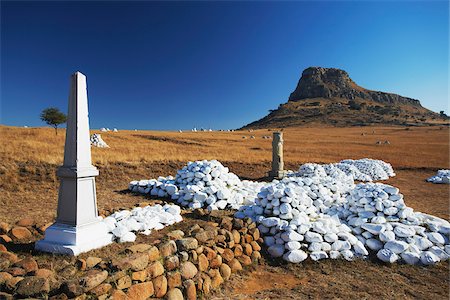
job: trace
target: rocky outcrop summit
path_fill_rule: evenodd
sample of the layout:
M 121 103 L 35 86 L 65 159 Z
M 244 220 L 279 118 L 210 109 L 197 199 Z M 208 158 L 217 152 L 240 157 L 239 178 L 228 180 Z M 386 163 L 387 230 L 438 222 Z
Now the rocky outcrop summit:
M 242 127 L 245 129 L 288 127 L 308 125 L 355 126 L 383 124 L 404 125 L 447 124 L 449 119 L 444 115 L 440 115 L 423 107 L 418 100 L 390 93 L 368 90 L 356 84 L 344 70 L 334 68 L 310 67 L 303 71 L 296 88 L 290 95 L 287 103 L 281 105 L 275 110 L 271 110 L 268 116 Z
M 291 94 L 288 101 L 294 101 L 311 98 L 332 98 L 334 97 L 352 100 L 359 98 L 381 103 L 409 105 L 421 107 L 420 101 L 395 94 L 368 90 L 359 86 L 351 79 L 346 71 L 334 68 L 311 67 L 304 70 L 296 88 Z

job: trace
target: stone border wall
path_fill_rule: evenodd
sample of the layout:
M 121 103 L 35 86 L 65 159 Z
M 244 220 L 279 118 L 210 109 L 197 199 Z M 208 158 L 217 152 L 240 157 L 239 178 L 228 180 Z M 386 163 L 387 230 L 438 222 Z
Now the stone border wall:
M 183 231 L 175 230 L 168 233 L 166 240 L 157 245 L 143 244 L 133 244 L 110 260 L 93 257 L 76 260 L 75 266 L 69 266 L 64 269 L 74 269 L 83 275 L 61 282 L 56 282 L 54 271 L 40 268 L 32 257 L 21 259 L 0 244 L 0 299 L 10 299 L 31 297 L 55 299 L 75 298 L 80 299 L 146 299 L 150 297 L 170 299 L 195 299 L 202 298 L 218 287 L 234 273 L 240 271 L 246 266 L 257 263 L 261 256 L 262 239 L 255 223 L 249 219 L 241 220 L 223 216 L 219 223 L 211 222 L 200 222 Z

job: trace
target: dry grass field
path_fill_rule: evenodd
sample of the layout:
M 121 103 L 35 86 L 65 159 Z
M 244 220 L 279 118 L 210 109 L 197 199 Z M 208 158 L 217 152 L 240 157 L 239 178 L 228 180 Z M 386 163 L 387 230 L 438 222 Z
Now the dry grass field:
M 189 160 L 217 159 L 242 178 L 262 181 L 270 167 L 271 153 L 271 140 L 261 138 L 272 133 L 266 130 L 228 132 L 184 132 L 126 131 L 102 133 L 103 140 L 110 145 L 110 149 L 92 148 L 93 164 L 99 168 L 100 174 L 97 180 L 98 209 L 115 209 L 132 206 L 144 198 L 124 192 L 130 180 L 172 175 Z M 398 187 L 405 196 L 405 203 L 417 210 L 449 219 L 449 186 L 428 183 L 424 180 L 442 168 L 449 168 L 449 127 L 363 127 L 341 128 L 301 128 L 284 130 L 285 167 L 296 170 L 300 164 L 307 162 L 328 163 L 347 158 L 357 159 L 366 157 L 380 159 L 391 163 L 398 175 L 386 182 Z M 236 277 L 211 297 L 218 299 L 357 298 L 399 298 L 448 299 L 449 287 L 449 263 L 427 268 L 402 265 L 386 266 L 373 261 L 304 263 L 296 266 L 290 266 L 266 257 L 259 268 Z M 13 224 L 19 218 L 30 217 L 43 224 L 53 221 L 56 209 L 58 180 L 55 175 L 56 168 L 62 163 L 64 143 L 64 130 L 60 130 L 57 137 L 51 128 L 20 128 L 0 126 L 0 220 Z M 376 141 L 387 141 L 391 144 L 377 145 Z

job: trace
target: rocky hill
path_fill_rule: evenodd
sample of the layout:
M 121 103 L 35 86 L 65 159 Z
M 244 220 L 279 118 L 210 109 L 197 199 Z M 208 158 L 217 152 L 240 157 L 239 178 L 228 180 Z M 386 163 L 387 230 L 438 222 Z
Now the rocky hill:
M 423 107 L 419 100 L 406 97 L 395 94 L 369 90 L 359 86 L 352 80 L 346 71 L 333 68 L 311 67 L 304 70 L 295 90 L 290 95 L 288 102 L 279 106 L 276 110 L 271 110 L 268 116 L 247 125 L 241 129 L 272 128 L 277 128 L 310 125 L 341 126 L 360 126 L 377 124 L 398 125 L 412 125 L 441 124 L 448 123 L 448 118 L 444 115 L 440 115 Z

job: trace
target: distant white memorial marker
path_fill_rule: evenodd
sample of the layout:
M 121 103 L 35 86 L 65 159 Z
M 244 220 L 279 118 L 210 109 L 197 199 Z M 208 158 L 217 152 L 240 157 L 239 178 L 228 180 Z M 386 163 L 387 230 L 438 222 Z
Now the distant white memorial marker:
M 97 210 L 95 178 L 100 172 L 91 164 L 91 156 L 86 78 L 82 73 L 76 72 L 71 77 L 71 85 L 69 99 L 68 115 L 63 166 L 56 171 L 60 181 L 56 222 L 45 231 L 45 238 L 37 242 L 35 248 L 42 251 L 56 253 L 74 255 L 107 245 L 112 242 L 112 235 L 108 234 L 104 223 L 99 219 Z

